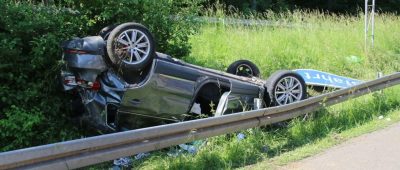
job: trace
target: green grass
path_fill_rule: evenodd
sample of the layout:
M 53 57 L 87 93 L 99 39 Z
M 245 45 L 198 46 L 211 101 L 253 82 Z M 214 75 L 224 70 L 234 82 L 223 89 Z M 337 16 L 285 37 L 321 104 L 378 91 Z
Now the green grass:
M 400 70 L 400 17 L 388 14 L 381 14 L 376 17 L 376 30 L 375 49 L 366 51 L 364 47 L 363 18 L 359 17 L 327 15 L 315 12 L 298 12 L 279 14 L 268 13 L 254 17 L 261 19 L 266 18 L 282 26 L 273 27 L 213 24 L 206 24 L 202 26 L 200 32 L 189 39 L 193 48 L 190 56 L 183 59 L 187 62 L 225 71 L 229 64 L 239 59 L 247 59 L 253 61 L 259 66 L 264 78 L 279 69 L 290 69 L 305 68 L 321 70 L 360 79 L 374 79 L 378 70 L 387 74 Z M 381 93 L 376 93 L 345 102 L 308 115 L 307 118 L 300 117 L 290 121 L 286 127 L 267 126 L 243 131 L 246 135 L 245 140 L 238 141 L 234 134 L 230 134 L 209 138 L 206 145 L 195 155 L 186 154 L 176 157 L 167 156 L 167 150 L 153 152 L 150 157 L 134 162 L 135 169 L 227 169 L 247 167 L 264 169 L 273 168 L 314 154 L 352 137 L 381 128 L 391 123 L 400 121 L 400 87 L 393 87 Z M 378 120 L 380 115 L 391 117 L 392 121 Z M 285 27 L 287 23 L 298 25 L 295 27 Z M 215 15 L 224 17 L 223 14 L 217 12 Z
M 376 72 L 381 71 L 389 74 L 395 70 L 400 70 L 400 26 L 400 17 L 387 14 L 378 15 L 376 19 L 375 42 L 375 49 L 367 52 L 364 47 L 364 27 L 363 18 L 356 17 L 334 16 L 329 16 L 318 13 L 308 13 L 296 12 L 291 14 L 283 14 L 280 16 L 270 16 L 269 19 L 276 23 L 284 23 L 289 22 L 294 25 L 300 25 L 297 27 L 276 27 L 254 26 L 211 24 L 203 26 L 199 35 L 193 36 L 190 40 L 193 47 L 191 55 L 184 59 L 190 62 L 218 69 L 225 70 L 229 64 L 239 59 L 247 59 L 256 63 L 260 67 L 265 79 L 273 72 L 280 69 L 292 69 L 303 68 L 316 69 L 357 78 L 368 79 L 375 78 Z M 360 61 L 352 60 L 350 56 L 356 56 Z
M 312 155 L 343 141 L 347 139 L 385 126 L 391 123 L 400 121 L 400 101 L 398 97 L 400 94 L 400 87 L 385 90 L 383 94 L 377 93 L 352 100 L 308 115 L 306 119 L 302 117 L 290 121 L 288 127 L 276 127 L 270 126 L 242 131 L 246 136 L 245 140 L 238 141 L 234 135 L 230 134 L 209 138 L 206 146 L 202 147 L 200 151 L 196 155 L 184 154 L 175 158 L 167 156 L 166 152 L 154 152 L 152 156 L 146 159 L 135 162 L 135 168 L 142 169 L 228 169 L 244 167 L 261 162 L 260 164 L 251 167 L 248 169 L 257 168 L 264 169 L 271 168 L 291 162 Z M 382 115 L 386 119 L 378 119 Z M 390 121 L 385 120 L 390 117 Z
M 247 59 L 253 61 L 259 66 L 264 78 L 279 69 L 289 69 L 306 68 L 315 69 L 366 80 L 375 78 L 378 71 L 388 74 L 400 69 L 400 17 L 387 14 L 379 14 L 376 19 L 376 30 L 375 49 L 366 51 L 364 47 L 363 18 L 346 16 L 331 16 L 314 12 L 296 12 L 284 14 L 274 14 L 270 13 L 263 15 L 274 22 L 283 26 L 274 27 L 209 24 L 203 25 L 200 32 L 189 39 L 193 48 L 191 55 L 183 59 L 189 62 L 220 70 L 225 70 L 229 64 L 239 59 Z M 135 162 L 134 167 L 140 169 L 228 169 L 245 167 L 262 162 L 256 166 L 252 166 L 248 169 L 256 167 L 263 169 L 271 168 L 312 155 L 347 139 L 383 127 L 392 122 L 400 121 L 400 87 L 384 90 L 384 93 L 376 93 L 339 104 L 308 115 L 305 119 L 301 117 L 290 121 L 288 127 L 278 127 L 270 126 L 242 131 L 247 135 L 244 140 L 238 141 L 234 134 L 230 134 L 209 138 L 206 145 L 196 155 L 186 154 L 176 157 L 167 156 L 166 151 L 153 152 L 149 158 Z M 379 115 L 388 116 L 393 119 L 387 122 L 378 119 Z M 294 27 L 285 27 L 286 23 L 301 25 Z

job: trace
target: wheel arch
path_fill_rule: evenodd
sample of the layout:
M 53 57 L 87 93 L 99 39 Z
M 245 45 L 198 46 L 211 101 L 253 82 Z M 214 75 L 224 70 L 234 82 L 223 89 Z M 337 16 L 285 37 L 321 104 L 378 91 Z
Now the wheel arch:
M 218 95 L 218 100 L 219 100 L 223 92 L 230 91 L 231 89 L 231 84 L 229 81 L 215 78 L 203 78 L 195 85 L 195 89 L 193 97 L 191 101 L 187 112 L 189 113 L 194 104 L 202 94 L 202 90 L 203 90 L 208 87 L 215 87 L 221 90 L 221 94 Z M 214 92 L 216 90 L 209 90 L 208 88 L 208 91 L 212 91 L 210 93 Z M 217 102 L 216 104 L 218 104 Z

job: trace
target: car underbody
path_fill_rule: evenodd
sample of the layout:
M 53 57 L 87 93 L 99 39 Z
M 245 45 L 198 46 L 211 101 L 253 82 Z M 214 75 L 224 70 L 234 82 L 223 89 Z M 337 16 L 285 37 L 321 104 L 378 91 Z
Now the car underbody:
M 94 128 L 106 132 L 110 132 L 141 128 L 213 116 L 220 116 L 244 111 L 288 104 L 300 101 L 307 97 L 307 88 L 303 77 L 294 71 L 286 70 L 280 70 L 270 75 L 267 80 L 261 79 L 259 70 L 255 64 L 247 60 L 239 60 L 231 64 L 225 72 L 202 67 L 190 64 L 165 54 L 155 52 L 153 36 L 143 25 L 135 23 L 126 23 L 120 25 L 116 25 L 109 28 L 109 33 L 105 33 L 100 36 L 93 36 L 81 38 L 77 38 L 67 41 L 63 45 L 63 56 L 64 66 L 61 72 L 61 79 L 65 91 L 71 91 L 75 92 L 78 105 L 81 109 L 73 109 L 81 112 L 79 118 Z M 313 78 L 309 72 L 305 72 L 306 78 Z
M 132 129 L 182 121 L 192 119 L 203 116 L 213 116 L 254 109 L 254 99 L 263 99 L 264 93 L 264 89 L 263 85 L 265 81 L 255 77 L 250 78 L 238 76 L 215 70 L 204 68 L 189 64 L 161 53 L 157 53 L 157 56 L 150 65 L 141 72 L 143 79 L 128 78 L 132 76 L 138 77 L 135 74 L 131 75 L 127 72 L 123 74 L 122 78 L 111 69 L 103 73 L 100 83 L 102 93 L 94 92 L 86 92 L 81 96 L 86 109 L 84 117 L 87 122 L 95 123 L 98 129 L 110 129 L 117 130 L 117 126 L 123 128 Z M 221 102 L 221 97 L 225 94 L 225 96 Z M 219 111 L 218 108 L 226 107 Z

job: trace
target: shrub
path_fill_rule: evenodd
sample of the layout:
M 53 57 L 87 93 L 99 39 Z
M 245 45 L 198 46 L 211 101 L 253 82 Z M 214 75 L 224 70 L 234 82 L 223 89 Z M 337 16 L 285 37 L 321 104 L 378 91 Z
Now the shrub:
M 178 20 L 172 20 L 173 16 L 178 19 L 180 15 L 189 16 L 196 14 L 199 7 L 197 2 L 185 1 L 174 1 L 164 0 L 158 1 L 136 0 L 120 0 L 108 1 L 104 0 L 80 1 L 59 1 L 47 6 L 33 1 L 29 3 L 14 1 L 10 2 L 0 1 L 0 50 L 0 57 L 1 61 L 0 68 L 0 93 L 1 97 L 0 104 L 0 125 L 1 129 L 0 136 L 0 150 L 9 150 L 34 145 L 81 137 L 81 132 L 67 121 L 70 112 L 68 95 L 66 95 L 57 88 L 56 76 L 60 69 L 58 62 L 61 58 L 60 42 L 78 36 L 96 35 L 101 28 L 111 24 L 132 21 L 136 21 L 145 25 L 153 32 L 158 43 L 158 50 L 180 57 L 188 54 L 190 48 L 187 44 L 188 36 L 195 31 L 195 25 L 182 19 Z

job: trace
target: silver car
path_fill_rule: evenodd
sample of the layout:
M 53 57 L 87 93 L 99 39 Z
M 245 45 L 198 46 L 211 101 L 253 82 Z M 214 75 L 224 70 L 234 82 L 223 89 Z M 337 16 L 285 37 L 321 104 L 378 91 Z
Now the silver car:
M 80 116 L 84 121 L 98 129 L 106 132 L 140 128 L 212 116 L 221 116 L 221 115 L 273 106 L 289 104 L 306 98 L 306 86 L 302 77 L 295 72 L 282 70 L 274 73 L 266 81 L 259 78 L 259 70 L 252 62 L 245 60 L 236 61 L 229 66 L 227 72 L 218 71 L 190 64 L 165 54 L 155 52 L 154 38 L 145 26 L 135 23 L 126 23 L 119 25 L 113 26 L 102 31 L 102 36 L 94 36 L 69 40 L 63 44 L 63 60 L 65 64 L 61 72 L 64 91 L 74 91 L 83 110 Z

